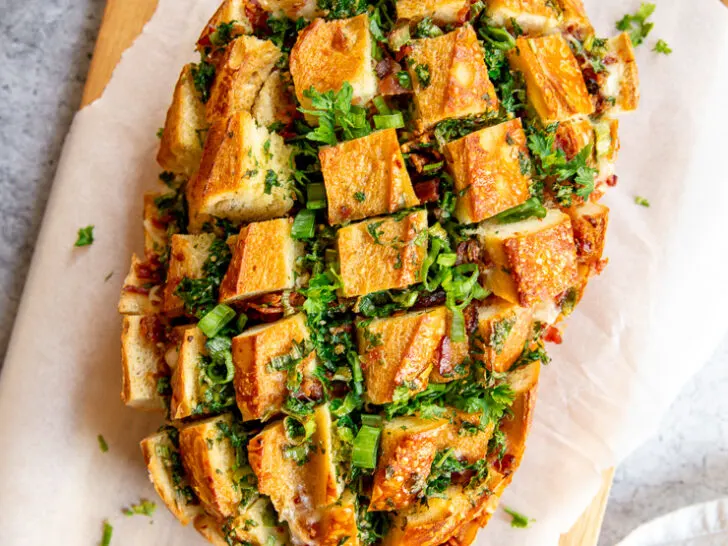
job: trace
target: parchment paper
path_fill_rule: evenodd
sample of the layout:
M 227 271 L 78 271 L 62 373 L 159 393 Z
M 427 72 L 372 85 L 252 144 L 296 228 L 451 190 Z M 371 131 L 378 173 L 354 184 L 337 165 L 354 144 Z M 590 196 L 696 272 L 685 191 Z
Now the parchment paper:
M 724 167 L 728 151 L 726 103 L 728 96 L 728 11 L 716 0 L 659 0 L 653 36 L 638 50 L 643 96 L 641 111 L 623 119 L 619 185 L 605 198 L 612 211 L 607 253 L 612 262 L 603 275 L 593 281 L 579 310 L 570 319 L 563 346 L 551 349 L 553 363 L 543 371 L 535 422 L 523 465 L 502 502 L 537 520 L 529 530 L 510 530 L 507 517 L 500 511 L 477 544 L 555 545 L 561 532 L 568 530 L 598 490 L 601 470 L 613 466 L 655 431 L 661 416 L 684 382 L 704 363 L 728 327 L 728 231 L 727 224 L 728 182 Z M 162 123 L 180 67 L 193 58 L 192 47 L 200 29 L 216 7 L 218 0 L 161 0 L 157 13 L 133 47 L 124 56 L 103 98 L 78 114 L 67 139 L 0 382 L 0 545 L 90 545 L 99 542 L 102 520 L 108 518 L 115 527 L 113 545 L 202 544 L 193 529 L 184 529 L 161 507 L 150 525 L 144 517 L 124 518 L 119 509 L 143 497 L 156 498 L 147 479 L 137 442 L 157 427 L 161 419 L 124 408 L 120 402 L 119 340 L 120 320 L 114 308 L 132 251 L 142 249 L 142 192 L 153 185 L 159 170 L 154 161 L 158 141 L 154 133 Z M 614 21 L 637 8 L 639 1 L 587 1 L 588 8 L 600 32 L 611 33 Z M 96 242 L 88 248 L 73 249 L 77 228 L 94 223 Z M 671 56 L 657 55 L 649 50 L 659 36 L 675 49 Z M 646 196 L 653 205 L 648 209 L 634 205 L 634 195 Z M 101 454 L 95 437 L 102 433 L 111 449 Z

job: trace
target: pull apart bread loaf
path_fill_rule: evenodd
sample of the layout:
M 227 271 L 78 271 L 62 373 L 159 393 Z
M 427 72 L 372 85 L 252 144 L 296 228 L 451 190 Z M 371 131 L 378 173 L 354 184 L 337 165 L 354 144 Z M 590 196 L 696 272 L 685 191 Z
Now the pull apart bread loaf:
M 123 401 L 132 407 L 166 413 L 166 425 L 141 443 L 150 478 L 170 511 L 216 545 L 467 545 L 487 522 L 521 461 L 535 406 L 540 366 L 548 361 L 543 342 L 561 342 L 559 322 L 575 308 L 591 276 L 600 272 L 609 211 L 598 199 L 617 181 L 613 168 L 619 146 L 616 113 L 635 109 L 638 101 L 637 69 L 629 37 L 597 38 L 580 0 L 379 0 L 225 0 L 196 43 L 202 61 L 183 67 L 163 129 L 158 157 L 164 189 L 144 197 L 145 252 L 133 257 L 121 298 Z

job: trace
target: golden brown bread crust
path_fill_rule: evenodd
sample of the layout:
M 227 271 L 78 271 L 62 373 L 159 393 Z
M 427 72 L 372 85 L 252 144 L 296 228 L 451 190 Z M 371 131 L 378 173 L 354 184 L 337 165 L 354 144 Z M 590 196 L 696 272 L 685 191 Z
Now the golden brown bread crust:
M 560 27 L 563 31 L 574 35 L 581 39 L 594 35 L 594 29 L 589 19 L 584 6 L 583 0 L 557 0 L 561 11 L 561 22 Z
M 298 39 L 290 54 L 290 69 L 294 82 L 296 95 L 303 108 L 310 108 L 310 101 L 303 93 L 313 87 L 317 92 L 337 91 L 348 81 L 353 88 L 354 104 L 365 104 L 373 97 L 377 89 L 377 82 L 371 62 L 371 39 L 369 31 L 369 19 L 366 13 L 353 18 L 329 21 L 317 19 L 299 34 Z
M 525 78 L 528 98 L 544 124 L 559 122 L 590 115 L 595 111 L 579 66 L 567 42 L 560 33 L 537 38 L 518 38 L 516 48 L 510 51 L 508 57 L 512 67 L 522 73 Z
M 286 385 L 287 373 L 269 368 L 272 358 L 285 356 L 291 354 L 295 344 L 299 344 L 309 339 L 310 335 L 307 328 L 305 316 L 300 313 L 271 324 L 253 328 L 232 339 L 233 363 L 236 371 L 234 380 L 237 404 L 245 420 L 261 419 L 266 420 L 279 412 L 288 393 Z M 312 352 L 304 357 L 296 368 L 304 374 L 304 381 L 301 388 L 310 394 L 311 385 L 310 372 L 316 364 L 316 354 Z
M 188 235 L 175 234 L 171 238 L 171 247 L 167 279 L 164 289 L 162 310 L 166 314 L 174 316 L 184 313 L 184 303 L 175 293 L 178 285 L 184 278 L 199 279 L 204 276 L 203 266 L 208 257 L 210 248 L 215 238 L 213 234 Z
M 375 216 L 394 213 L 401 209 L 414 207 L 420 204 L 414 192 L 400 148 L 395 129 L 386 129 L 361 138 L 341 143 L 335 146 L 324 148 L 319 152 L 328 202 L 329 224 L 334 225 Z
M 220 287 L 220 301 L 226 303 L 242 300 L 273 292 L 295 288 L 295 259 L 302 251 L 302 245 L 291 237 L 292 219 L 284 218 L 270 221 L 249 224 L 241 230 L 234 247 L 232 260 Z
M 357 525 L 357 505 L 355 497 L 350 490 L 346 490 L 338 501 L 326 509 L 322 522 L 322 536 L 320 542 L 322 546 L 358 546 L 361 542 L 359 538 L 359 531 Z
M 358 343 L 368 400 L 376 404 L 392 403 L 399 388 L 412 394 L 422 391 L 427 387 L 431 371 L 435 362 L 436 351 L 444 336 L 447 322 L 447 311 L 443 306 L 431 310 L 375 320 L 365 327 L 360 325 L 358 329 Z
M 124 316 L 122 323 L 121 345 L 122 375 L 122 385 L 121 398 L 126 405 L 139 409 L 149 411 L 162 411 L 165 406 L 164 400 L 157 389 L 159 379 L 168 375 L 169 371 L 164 359 L 164 346 L 160 339 L 160 334 L 164 329 L 164 325 L 158 316 L 154 315 L 140 316 Z
M 154 315 L 159 313 L 161 309 L 162 299 L 162 287 L 159 285 L 149 287 L 150 280 L 146 278 L 141 278 L 138 272 L 148 270 L 148 265 L 141 261 L 136 254 L 132 254 L 130 269 L 124 281 L 117 309 L 120 314 L 127 315 Z
M 607 57 L 611 62 L 607 62 L 607 74 L 601 76 L 602 92 L 605 96 L 614 98 L 614 104 L 606 110 L 611 113 L 623 112 L 636 110 L 640 100 L 638 67 L 636 61 L 633 45 L 628 33 L 623 33 L 607 41 Z
M 422 129 L 426 129 L 447 118 L 456 118 L 498 111 L 498 101 L 494 88 L 488 77 L 488 72 L 483 57 L 483 52 L 476 35 L 469 23 L 441 37 L 413 40 L 408 65 L 414 88 L 418 122 Z M 414 70 L 417 65 L 429 66 L 431 78 L 429 85 L 423 86 Z
M 609 208 L 600 204 L 590 202 L 581 206 L 572 208 L 568 210 L 572 223 L 577 254 L 579 262 L 584 264 L 593 265 L 600 261 L 603 254 L 609 218 Z
M 337 241 L 343 285 L 340 293 L 345 297 L 358 296 L 389 289 L 404 288 L 418 282 L 422 264 L 426 254 L 424 233 L 427 228 L 427 212 L 423 210 L 410 213 L 402 219 L 386 218 L 365 221 L 342 228 L 337 232 Z
M 418 21 L 426 17 L 430 17 L 439 24 L 451 24 L 463 21 L 469 12 L 470 4 L 469 0 L 398 0 L 396 3 L 397 19 L 405 19 L 413 21 Z
M 290 175 L 289 157 L 291 153 L 280 136 L 258 126 L 248 112 L 237 112 L 225 120 L 220 120 L 212 125 L 208 134 L 198 174 L 190 182 L 187 189 L 190 213 L 190 231 L 197 232 L 211 215 L 235 221 L 260 221 L 283 216 L 292 208 L 293 202 L 288 186 Z
M 479 346 L 483 353 L 481 357 L 486 367 L 492 371 L 500 373 L 508 371 L 514 362 L 520 357 L 526 343 L 530 339 L 533 320 L 533 310 L 502 300 L 498 300 L 479 308 L 478 332 L 480 340 Z
M 494 265 L 488 277 L 488 285 L 497 296 L 527 308 L 540 301 L 547 301 L 571 287 L 576 280 L 576 252 L 570 220 L 566 214 L 556 210 L 550 210 L 543 220 L 529 220 L 504 226 L 494 224 L 486 227 L 482 239 L 486 249 Z
M 448 163 L 453 176 L 458 196 L 456 210 L 457 219 L 462 223 L 469 224 L 482 221 L 526 201 L 530 196 L 529 188 L 530 176 L 520 165 L 529 158 L 525 135 L 520 118 L 516 119 L 472 133 L 447 145 L 445 151 L 449 159 Z
M 488 0 L 486 10 L 491 23 L 496 26 L 512 28 L 516 23 L 526 34 L 548 34 L 554 30 L 559 23 L 560 15 L 559 10 L 553 1 L 547 0 Z
M 174 91 L 172 103 L 168 111 L 157 158 L 158 163 L 164 170 L 187 175 L 192 175 L 197 169 L 199 165 L 204 141 L 204 133 L 207 127 L 207 122 L 205 116 L 205 108 L 194 85 L 192 71 L 193 65 L 186 65 L 182 71 Z
M 217 68 L 217 72 L 206 107 L 207 122 L 213 123 L 219 120 L 226 120 L 235 112 L 249 112 L 252 108 L 258 93 L 266 80 L 273 70 L 282 53 L 270 40 L 261 40 L 252 36 L 241 36 L 229 44 L 221 61 Z
M 190 483 L 206 511 L 220 518 L 234 517 L 242 498 L 239 488 L 235 481 L 236 452 L 230 440 L 218 425 L 221 424 L 231 426 L 233 421 L 229 413 L 182 427 L 179 438 L 183 464 L 189 477 Z
M 177 420 L 192 416 L 201 400 L 200 383 L 200 359 L 207 354 L 205 349 L 206 337 L 198 327 L 185 328 L 181 336 L 177 364 L 173 372 L 171 381 L 172 393 L 170 404 L 170 419 Z
M 227 23 L 232 23 L 232 35 L 249 34 L 252 30 L 252 26 L 249 20 L 245 9 L 251 0 L 224 0 L 218 9 L 204 28 L 198 40 L 198 47 L 209 44 L 210 36 L 217 28 L 220 24 Z

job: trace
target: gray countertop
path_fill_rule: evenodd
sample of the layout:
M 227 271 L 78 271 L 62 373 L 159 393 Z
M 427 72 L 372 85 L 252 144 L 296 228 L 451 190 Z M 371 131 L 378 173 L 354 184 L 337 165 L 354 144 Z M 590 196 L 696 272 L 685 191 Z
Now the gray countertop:
M 41 219 L 63 141 L 74 113 L 79 106 L 84 83 L 104 7 L 104 0 L 0 0 L 0 30 L 4 38 L 0 44 L 0 189 L 0 361 L 3 360 Z M 728 489 L 728 411 L 728 338 L 706 368 L 688 384 L 665 418 L 656 437 L 649 440 L 618 469 L 602 532 L 601 545 L 613 545 L 638 524 L 683 506 L 724 496 Z

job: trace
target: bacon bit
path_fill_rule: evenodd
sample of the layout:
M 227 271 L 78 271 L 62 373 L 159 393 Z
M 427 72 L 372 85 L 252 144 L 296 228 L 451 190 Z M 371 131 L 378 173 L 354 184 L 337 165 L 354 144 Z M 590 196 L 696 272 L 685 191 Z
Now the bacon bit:
M 380 93 L 384 96 L 391 96 L 407 94 L 411 93 L 411 91 L 401 86 L 394 74 L 391 74 L 382 79 L 379 82 L 379 89 Z
M 477 263 L 481 261 L 482 254 L 482 250 L 477 241 L 471 240 L 470 241 L 466 241 L 459 244 L 456 250 L 457 259 L 456 264 L 460 265 L 468 263 Z
M 553 343 L 558 345 L 562 344 L 563 340 L 562 335 L 559 329 L 553 326 L 548 326 L 542 338 L 547 342 Z
M 268 29 L 268 25 L 267 23 L 269 15 L 259 4 L 258 0 L 250 0 L 245 3 L 245 14 L 252 26 L 254 30 Z
M 478 327 L 478 310 L 477 312 L 478 305 L 473 301 L 464 311 L 465 325 L 467 334 L 470 335 L 476 331 Z
M 145 316 L 140 319 L 140 329 L 143 336 L 148 340 L 154 343 L 160 343 L 165 341 L 165 330 L 164 325 L 157 315 Z
M 400 62 L 407 56 L 412 53 L 413 49 L 411 45 L 405 45 L 400 48 L 400 49 L 395 55 L 395 60 L 399 62 Z
M 426 157 L 416 153 L 410 153 L 409 158 L 410 161 L 415 168 L 418 174 L 422 174 L 425 166 L 429 163 Z
M 135 269 L 135 273 L 138 278 L 146 284 L 150 283 L 153 284 L 160 284 L 162 280 L 163 271 L 157 259 L 156 263 L 149 261 L 136 264 Z
M 422 294 L 418 297 L 417 301 L 413 307 L 413 310 L 418 310 L 435 306 L 444 305 L 446 299 L 446 295 L 444 291 L 440 289 L 432 293 Z
M 618 176 L 616 174 L 609 176 L 605 181 L 606 185 L 610 187 L 614 187 L 617 185 L 618 181 Z
M 605 65 L 610 65 L 614 64 L 618 62 L 618 58 L 616 56 L 609 54 L 611 55 L 607 55 L 602 59 L 602 63 Z
M 386 57 L 379 61 L 376 66 L 375 69 L 378 78 L 381 79 L 390 74 L 395 73 L 402 70 L 402 66 L 398 63 L 394 61 L 391 57 Z
M 125 285 L 122 289 L 123 292 L 144 295 L 149 295 L 150 291 L 149 289 L 139 286 L 129 285 Z
M 197 50 L 203 50 L 208 47 L 212 45 L 210 38 L 211 34 L 215 31 L 215 27 L 212 25 L 208 25 L 203 32 L 203 34 L 200 38 L 197 43 Z
M 439 354 L 438 371 L 444 378 L 452 374 L 454 368 L 452 356 L 452 346 L 450 338 L 447 335 L 442 338 L 439 348 Z
M 513 465 L 515 462 L 515 457 L 511 454 L 506 453 L 501 459 L 497 460 L 493 463 L 493 467 L 499 472 L 505 474 L 509 474 L 512 470 Z
M 435 181 L 429 181 L 427 182 L 421 182 L 414 184 L 414 191 L 421 204 L 439 201 L 439 182 Z

